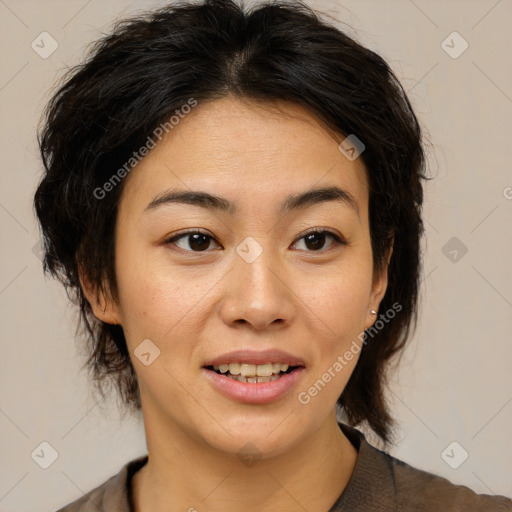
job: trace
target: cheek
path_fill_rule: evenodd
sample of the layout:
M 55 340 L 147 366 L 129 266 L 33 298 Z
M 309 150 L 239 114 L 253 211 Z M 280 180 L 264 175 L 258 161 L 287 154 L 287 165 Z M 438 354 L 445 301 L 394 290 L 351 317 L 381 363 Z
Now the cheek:
M 119 251 L 120 256 L 116 264 L 117 277 L 121 310 L 121 320 L 131 352 L 143 339 L 149 338 L 162 349 L 172 340 L 173 353 L 181 352 L 180 343 L 190 349 L 190 343 L 185 343 L 201 326 L 205 291 L 211 287 L 214 280 L 210 283 L 204 279 L 192 279 L 189 273 L 172 271 L 165 259 L 154 257 L 136 250 L 126 250 L 126 243 L 124 252 Z M 190 336 L 181 336 L 185 330 Z M 163 350 L 162 355 L 167 351 Z
M 303 295 L 304 301 L 318 316 L 335 335 L 342 338 L 348 335 L 357 334 L 364 329 L 364 323 L 367 317 L 369 296 L 371 292 L 371 265 L 366 265 L 361 261 L 352 265 L 346 264 L 341 270 L 324 274 L 315 279 L 315 286 L 307 286 Z
M 156 337 L 164 328 L 171 329 L 173 316 L 179 313 L 180 303 L 175 299 L 182 294 L 175 282 L 173 286 L 138 249 L 136 245 L 125 242 L 119 244 L 118 255 L 116 259 L 116 271 L 121 309 L 122 324 L 133 344 L 139 337 L 147 338 Z
M 315 290 L 310 289 L 304 297 L 304 301 L 313 310 L 309 317 L 316 317 L 320 320 L 315 331 L 315 348 L 310 375 L 298 395 L 298 402 L 307 407 L 314 407 L 318 409 L 328 409 L 336 402 L 349 380 L 361 353 L 361 335 L 368 312 L 368 299 L 371 287 L 371 266 L 361 264 L 345 265 L 344 270 L 316 282 L 317 286 Z
M 193 299 L 189 291 L 185 292 L 174 282 L 168 282 L 151 273 L 141 274 L 137 272 L 132 272 L 129 279 L 120 285 L 120 300 L 123 305 L 123 326 L 127 326 L 130 333 L 136 333 L 140 336 L 154 338 L 161 341 L 164 335 L 175 328 L 180 321 L 184 322 L 191 311 L 191 303 Z

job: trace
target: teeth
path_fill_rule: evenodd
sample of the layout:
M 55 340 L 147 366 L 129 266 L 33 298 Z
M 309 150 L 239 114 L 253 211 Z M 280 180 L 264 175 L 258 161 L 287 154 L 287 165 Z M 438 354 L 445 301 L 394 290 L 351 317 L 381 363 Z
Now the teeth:
M 250 378 L 265 378 L 275 376 L 282 372 L 286 372 L 290 365 L 286 363 L 283 364 L 279 363 L 267 363 L 258 365 L 242 363 L 225 363 L 218 365 L 214 365 L 214 370 L 219 371 L 224 374 L 228 372 L 232 377 L 239 376 L 243 378 L 243 381 L 253 382 Z M 254 382 L 267 382 L 264 380 L 254 380 Z
M 241 375 L 246 377 L 255 376 L 256 376 L 256 365 L 250 364 L 241 364 Z
M 228 373 L 226 376 L 234 380 L 241 381 L 239 382 L 256 383 L 262 383 L 271 382 L 279 379 L 280 375 L 263 376 L 251 377 L 245 377 L 241 375 L 239 375 L 235 376 Z
M 241 365 L 238 363 L 231 363 L 227 366 L 229 366 L 229 372 L 233 375 L 240 375 L 240 369 Z M 219 364 L 219 368 L 220 370 L 220 366 Z M 222 370 L 221 371 L 222 373 Z
M 265 377 L 269 377 L 272 375 L 273 371 L 273 365 L 270 363 L 269 363 L 261 365 L 257 365 L 256 370 L 256 375 L 258 376 Z

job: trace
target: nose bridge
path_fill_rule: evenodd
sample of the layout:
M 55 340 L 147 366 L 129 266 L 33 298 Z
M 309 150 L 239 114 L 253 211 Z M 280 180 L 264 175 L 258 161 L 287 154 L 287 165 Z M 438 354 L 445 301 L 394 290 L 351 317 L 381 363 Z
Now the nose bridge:
M 277 320 L 281 322 L 290 320 L 293 312 L 293 301 L 290 295 L 290 291 L 283 281 L 284 275 L 281 269 L 280 262 L 277 254 L 273 254 L 269 247 L 264 248 L 261 244 L 252 237 L 247 237 L 237 248 L 233 260 L 233 268 L 229 275 L 229 283 L 226 291 L 225 306 L 226 320 L 231 322 L 243 320 L 258 328 L 262 328 Z
M 235 261 L 237 278 L 242 280 L 242 290 L 245 290 L 244 295 L 253 301 L 256 305 L 262 299 L 269 305 L 279 292 L 279 286 L 275 281 L 277 280 L 276 271 L 279 264 L 277 257 L 267 245 L 264 250 L 263 246 L 252 237 L 247 237 L 236 249 L 237 255 L 234 259 Z

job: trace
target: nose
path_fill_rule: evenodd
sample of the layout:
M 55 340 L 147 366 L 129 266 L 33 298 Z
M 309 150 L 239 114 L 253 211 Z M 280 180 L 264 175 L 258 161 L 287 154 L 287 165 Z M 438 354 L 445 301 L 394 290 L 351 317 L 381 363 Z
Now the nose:
M 287 282 L 287 275 L 275 257 L 268 252 L 264 251 L 255 261 L 249 263 L 235 254 L 232 270 L 226 276 L 224 286 L 224 295 L 221 307 L 221 314 L 224 322 L 231 327 L 237 324 L 247 324 L 258 330 L 288 326 L 293 318 L 297 297 Z

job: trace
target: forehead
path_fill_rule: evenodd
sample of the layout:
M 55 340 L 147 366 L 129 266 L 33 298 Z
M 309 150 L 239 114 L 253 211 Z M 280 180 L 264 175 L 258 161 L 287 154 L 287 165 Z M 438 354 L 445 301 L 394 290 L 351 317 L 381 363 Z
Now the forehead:
M 142 210 L 153 197 L 167 188 L 190 190 L 206 190 L 225 197 L 242 198 L 242 204 L 256 200 L 260 203 L 280 202 L 283 195 L 302 192 L 313 187 L 336 185 L 347 190 L 356 197 L 363 212 L 367 207 L 367 187 L 366 170 L 361 158 L 351 161 L 337 147 L 346 136 L 328 130 L 303 107 L 287 102 L 263 103 L 226 97 L 222 99 L 200 103 L 181 119 L 128 175 L 122 201 Z

